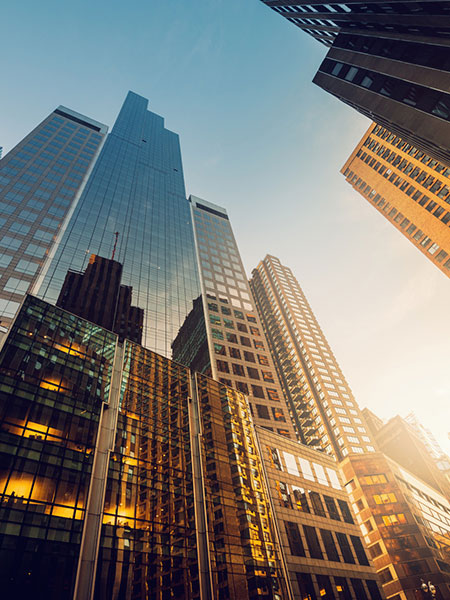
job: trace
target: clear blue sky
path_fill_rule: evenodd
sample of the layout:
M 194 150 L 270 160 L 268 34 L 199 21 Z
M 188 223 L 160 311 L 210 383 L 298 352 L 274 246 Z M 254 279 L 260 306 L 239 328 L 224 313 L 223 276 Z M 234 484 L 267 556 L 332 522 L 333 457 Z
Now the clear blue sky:
M 59 104 L 63 104 L 111 126 L 128 89 L 150 98 L 150 109 L 166 117 L 166 127 L 180 133 L 187 191 L 228 208 L 248 273 L 268 251 L 293 269 L 309 300 L 361 406 L 367 406 L 384 418 L 413 411 L 432 429 L 449 452 L 447 438 L 450 389 L 448 359 L 450 355 L 450 281 L 347 184 L 338 171 L 369 124 L 366 119 L 310 83 L 326 49 L 257 0 L 120 0 L 80 0 L 68 4 L 53 0 L 10 2 L 0 22 L 1 54 L 0 143 L 7 151 Z

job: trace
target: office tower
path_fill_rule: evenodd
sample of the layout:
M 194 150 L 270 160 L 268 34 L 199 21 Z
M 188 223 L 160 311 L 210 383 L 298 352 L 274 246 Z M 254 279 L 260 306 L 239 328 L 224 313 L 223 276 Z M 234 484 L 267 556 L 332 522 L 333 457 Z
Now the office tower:
M 91 597 L 112 600 L 227 597 L 238 600 L 242 598 L 286 598 L 275 531 L 254 434 L 243 395 L 127 340 L 122 344 L 114 333 L 28 295 L 0 352 L 1 456 L 1 505 L 2 537 L 0 566 L 4 596 L 86 600 Z
M 83 271 L 92 253 L 110 258 L 117 240 L 115 259 L 123 265 L 122 283 L 133 288 L 134 303 L 145 312 L 143 345 L 165 355 L 170 355 L 170 346 L 181 324 L 192 307 L 192 302 L 199 294 L 190 208 L 185 192 L 179 140 L 178 136 L 165 128 L 163 118 L 147 110 L 148 100 L 129 91 L 111 132 L 107 138 L 53 259 L 38 291 L 38 296 L 50 302 L 55 303 L 68 270 Z
M 356 522 L 334 458 L 263 428 L 257 427 L 257 434 L 264 462 L 278 528 L 293 598 L 316 600 L 323 598 L 354 598 L 358 600 L 381 599 L 376 577 L 361 539 L 361 531 Z
M 278 258 L 267 255 L 252 272 L 251 286 L 272 356 L 276 365 L 285 397 L 289 400 L 291 414 L 301 440 L 340 459 L 350 453 L 374 452 L 374 444 L 363 417 L 343 374 L 301 288 L 289 268 L 282 265 Z
M 249 397 L 252 413 L 256 424 L 271 428 L 278 433 L 295 438 L 294 430 L 291 423 L 272 360 L 252 296 L 226 210 L 216 205 L 191 195 L 192 219 L 194 226 L 202 293 L 173 343 L 173 359 L 190 365 L 227 385 L 235 388 Z
M 99 325 L 118 334 L 120 339 L 128 339 L 137 343 L 141 343 L 144 316 L 143 310 L 131 305 L 132 297 L 132 287 L 121 285 L 122 266 L 119 262 L 94 255 L 92 255 L 84 273 L 68 271 L 56 304 L 65 310 Z
M 332 599 L 341 592 L 350 600 L 380 600 L 375 571 L 368 561 L 333 460 L 285 437 L 252 425 L 247 400 L 241 393 L 127 340 L 121 342 L 116 334 L 32 296 L 27 296 L 0 350 L 0 572 L 4 597 L 45 600 L 152 600 L 213 598 L 287 600 L 298 586 L 306 586 L 312 598 Z
M 450 1 L 427 2 L 392 2 L 381 0 L 369 3 L 360 1 L 341 3 L 334 0 L 325 4 L 316 0 L 308 3 L 277 0 L 262 1 L 330 48 L 313 80 L 316 84 L 434 158 L 450 165 L 450 84 L 448 38 L 450 33 Z
M 425 598 L 430 597 L 420 591 L 422 581 L 431 582 L 436 588 L 436 598 L 443 600 L 448 599 L 450 591 L 450 504 L 444 496 L 386 456 L 378 452 L 359 456 L 349 456 L 340 464 L 357 519 L 362 529 L 367 547 L 383 586 L 386 597 L 392 600 Z
M 383 127 L 373 122 L 343 167 L 342 172 L 348 182 L 419 249 L 428 258 L 446 275 L 450 277 L 450 168 L 403 140 Z
M 79 195 L 107 131 L 106 126 L 67 108 L 60 106 L 55 110 L 0 161 L 0 329 L 5 331 L 9 325 L 26 293 L 31 289 L 45 268 L 78 200 Z

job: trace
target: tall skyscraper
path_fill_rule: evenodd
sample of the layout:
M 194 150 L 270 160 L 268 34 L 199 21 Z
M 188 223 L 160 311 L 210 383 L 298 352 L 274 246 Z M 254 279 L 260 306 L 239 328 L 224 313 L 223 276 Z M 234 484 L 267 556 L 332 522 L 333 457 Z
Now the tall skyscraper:
M 49 302 L 55 303 L 68 270 L 83 271 L 91 254 L 110 257 L 118 234 L 115 259 L 123 265 L 122 283 L 133 288 L 134 303 L 145 312 L 143 345 L 165 355 L 169 355 L 171 344 L 181 324 L 192 307 L 192 302 L 199 294 L 190 208 L 185 192 L 179 140 L 178 136 L 165 128 L 163 118 L 147 110 L 148 100 L 130 91 L 108 136 L 48 270 L 39 288 L 38 295 Z
M 196 197 L 190 196 L 202 290 L 201 297 L 197 302 L 174 343 L 174 359 L 193 366 L 225 384 L 234 387 L 248 396 L 255 423 L 270 428 L 279 433 L 294 438 L 295 434 L 287 410 L 273 363 L 256 309 L 226 210 L 221 207 Z
M 325 4 L 318 0 L 307 3 L 281 0 L 261 0 L 267 5 L 330 48 L 313 81 L 319 86 L 433 157 L 450 165 L 450 83 L 448 38 L 450 34 L 450 2 L 446 0 L 431 2 L 410 1 L 396 2 L 381 0 L 373 2 L 354 1 L 342 3 L 334 0 Z
M 360 141 L 343 167 L 341 171 L 353 188 L 365 198 L 447 276 L 450 276 L 450 168 L 400 138 L 380 125 L 373 123 Z
M 39 125 L 4 157 L 0 163 L 0 330 L 8 327 L 26 293 L 33 287 L 48 263 L 73 211 L 90 170 L 107 131 L 107 126 L 60 105 Z
M 282 385 L 284 394 L 290 404 L 290 410 L 301 440 L 341 459 L 350 453 L 374 452 L 374 443 L 348 384 L 300 286 L 289 268 L 282 265 L 278 258 L 267 255 L 252 272 L 251 285 L 266 336 Z

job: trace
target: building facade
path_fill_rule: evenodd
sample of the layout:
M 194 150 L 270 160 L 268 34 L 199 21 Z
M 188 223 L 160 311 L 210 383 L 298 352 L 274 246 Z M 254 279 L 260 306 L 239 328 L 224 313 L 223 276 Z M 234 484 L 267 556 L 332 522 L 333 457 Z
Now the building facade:
M 428 597 L 421 591 L 421 584 L 430 582 L 436 587 L 436 599 L 444 600 L 450 597 L 450 505 L 447 498 L 380 452 L 370 455 L 347 457 L 340 465 L 357 519 L 361 527 L 368 550 L 379 575 L 385 595 L 390 600 L 415 600 Z
M 359 600 L 381 599 L 378 581 L 361 539 L 361 532 L 351 508 L 348 496 L 341 482 L 339 470 L 335 460 L 325 454 L 262 428 L 257 428 L 260 451 L 263 458 L 275 517 L 280 536 L 282 550 L 285 560 L 292 597 L 310 600 L 352 598 Z
M 375 571 L 368 560 L 343 489 L 334 460 L 263 428 L 254 428 L 246 396 L 236 390 L 174 362 L 126 339 L 122 343 L 116 334 L 32 296 L 27 296 L 0 350 L 0 567 L 4 597 L 33 597 L 43 600 L 152 600 L 212 598 L 292 600 L 304 585 L 312 599 L 380 600 Z M 287 482 L 294 504 L 277 522 L 286 507 L 281 480 Z M 297 551 L 296 531 L 301 526 L 308 554 Z M 302 500 L 298 486 L 305 488 Z
M 369 3 L 360 1 L 323 3 L 319 0 L 313 0 L 308 3 L 279 0 L 262 1 L 330 48 L 313 81 L 327 91 L 421 150 L 450 166 L 450 150 L 448 140 L 450 136 L 450 64 L 449 60 L 450 4 L 447 0 L 432 2 L 392 2 L 381 0 Z
M 45 269 L 68 222 L 106 134 L 108 128 L 102 124 L 63 106 L 59 106 L 40 124 L 0 160 L 0 329 L 6 331 L 27 292 L 31 290 Z
M 373 123 L 363 137 L 341 170 L 347 181 L 402 233 L 430 260 L 446 275 L 450 277 L 450 168 L 408 143 L 380 125 Z
M 190 196 L 202 293 L 173 345 L 173 358 L 186 364 L 194 365 L 201 372 L 207 373 L 215 379 L 238 390 L 248 396 L 255 424 L 270 428 L 281 435 L 295 438 L 295 433 L 281 389 L 273 362 L 251 292 L 226 210 L 202 199 Z
M 269 346 L 276 365 L 285 397 L 289 400 L 290 412 L 300 440 L 340 459 L 350 453 L 374 452 L 374 443 L 357 403 L 320 326 L 298 282 L 289 268 L 281 264 L 278 258 L 267 255 L 252 272 L 251 286 Z
M 180 148 L 178 135 L 165 128 L 163 118 L 147 110 L 148 100 L 130 91 L 96 162 L 68 226 L 60 242 L 45 277 L 40 283 L 38 295 L 49 302 L 56 302 L 67 271 L 83 271 L 86 267 L 91 253 L 110 258 L 116 245 L 115 259 L 123 265 L 122 284 L 133 287 L 134 303 L 144 311 L 143 344 L 157 352 L 169 356 L 171 344 L 180 326 L 192 307 L 192 302 L 199 294 L 190 208 L 185 192 Z

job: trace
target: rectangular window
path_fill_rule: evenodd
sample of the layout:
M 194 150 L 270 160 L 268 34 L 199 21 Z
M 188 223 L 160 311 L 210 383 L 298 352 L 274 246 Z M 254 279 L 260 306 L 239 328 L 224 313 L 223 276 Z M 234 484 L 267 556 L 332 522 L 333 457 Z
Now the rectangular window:
M 324 545 L 328 560 L 338 562 L 340 562 L 340 558 L 337 550 L 332 532 L 324 529 L 320 529 L 322 540 Z
M 349 564 L 355 564 L 355 560 L 353 556 L 347 535 L 341 532 L 336 532 L 337 539 L 339 544 L 344 561 Z
M 327 495 L 324 495 L 324 498 L 328 513 L 331 519 L 339 521 L 341 520 L 337 507 L 335 500 L 335 499 Z
M 323 559 L 323 556 L 318 537 L 315 528 L 307 525 L 303 525 L 304 532 L 311 558 Z
M 300 556 L 305 557 L 305 552 L 299 529 L 297 524 L 293 522 L 285 521 L 285 527 L 289 545 L 290 551 L 293 556 Z
M 296 476 L 300 476 L 296 461 L 295 456 L 289 453 L 283 451 L 283 455 L 286 466 L 287 472 L 291 474 Z
M 360 565 L 370 566 L 366 554 L 360 538 L 358 536 L 350 535 L 350 538 L 358 561 Z

